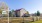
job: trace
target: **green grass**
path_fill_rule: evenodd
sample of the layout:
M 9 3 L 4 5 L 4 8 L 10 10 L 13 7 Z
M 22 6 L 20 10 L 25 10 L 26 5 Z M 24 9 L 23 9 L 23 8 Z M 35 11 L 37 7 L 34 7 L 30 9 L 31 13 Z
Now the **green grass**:
M 28 23 L 42 23 L 42 20 L 38 20 L 40 21 L 30 22 L 25 22 Z
M 30 22 L 33 23 L 42 23 L 42 20 L 38 20 L 40 21 Z

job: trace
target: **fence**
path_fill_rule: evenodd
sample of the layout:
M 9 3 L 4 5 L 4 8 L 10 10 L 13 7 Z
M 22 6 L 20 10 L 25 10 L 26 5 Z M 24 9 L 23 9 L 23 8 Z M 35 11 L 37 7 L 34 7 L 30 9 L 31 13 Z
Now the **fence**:
M 9 17 L 9 23 L 19 23 L 23 22 L 23 19 L 25 23 L 31 21 L 33 21 L 33 18 L 35 22 L 37 17 L 24 17 L 24 20 L 23 17 Z M 8 17 L 4 17 L 0 18 L 0 23 L 3 22 L 3 23 L 7 23 L 8 21 Z M 42 17 L 39 17 L 40 20 L 42 20 Z
M 13 22 L 22 22 L 24 20 L 24 22 L 32 21 L 36 21 L 38 18 L 38 17 L 24 17 L 24 18 L 23 20 L 23 17 L 11 17 L 9 18 L 10 22 L 9 20 L 10 23 Z M 39 17 L 40 20 L 42 19 L 42 17 Z
M 23 19 L 25 23 L 31 21 L 32 21 L 32 17 L 24 17 L 24 20 L 23 17 L 10 17 L 9 20 L 10 23 L 19 23 L 23 22 Z
M 8 17 L 1 17 L 0 19 L 0 23 L 8 23 Z

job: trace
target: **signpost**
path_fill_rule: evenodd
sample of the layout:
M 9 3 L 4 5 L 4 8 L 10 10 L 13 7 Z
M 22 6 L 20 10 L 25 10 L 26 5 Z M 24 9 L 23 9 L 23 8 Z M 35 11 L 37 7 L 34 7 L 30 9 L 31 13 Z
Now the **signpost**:
M 2 14 L 7 14 L 6 11 L 2 11 Z

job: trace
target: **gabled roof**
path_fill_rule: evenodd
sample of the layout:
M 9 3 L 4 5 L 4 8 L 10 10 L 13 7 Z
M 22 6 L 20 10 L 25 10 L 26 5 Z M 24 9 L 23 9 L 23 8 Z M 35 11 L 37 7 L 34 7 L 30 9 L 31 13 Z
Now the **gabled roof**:
M 25 9 L 24 10 L 26 9 L 23 8 L 15 10 L 16 11 L 20 11 L 21 9 Z
M 19 11 L 23 8 L 19 9 L 15 10 L 15 11 Z

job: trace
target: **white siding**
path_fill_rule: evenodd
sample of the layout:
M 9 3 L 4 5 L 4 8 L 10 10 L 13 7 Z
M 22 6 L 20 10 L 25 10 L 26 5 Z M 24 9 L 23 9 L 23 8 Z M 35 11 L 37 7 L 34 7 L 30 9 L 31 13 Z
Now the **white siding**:
M 24 15 L 27 11 L 25 9 L 21 9 L 20 12 L 20 17 Z

